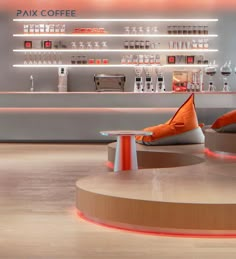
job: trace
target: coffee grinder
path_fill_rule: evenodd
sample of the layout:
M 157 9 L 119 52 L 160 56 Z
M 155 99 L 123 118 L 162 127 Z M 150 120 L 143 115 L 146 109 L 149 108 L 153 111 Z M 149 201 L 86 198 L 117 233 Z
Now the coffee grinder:
M 153 68 L 151 66 L 147 66 L 145 68 L 144 66 L 145 78 L 144 92 L 154 93 L 152 92 L 154 92 L 154 88 L 152 78 L 152 72 Z
M 68 85 L 67 87 L 68 81 L 68 73 L 67 68 L 63 67 L 59 67 L 58 72 L 58 91 L 61 92 L 67 92 L 68 90 Z
M 143 84 L 142 75 L 143 68 L 140 66 L 135 66 L 135 75 L 134 88 L 134 92 L 138 93 L 142 93 L 144 92 L 144 88 Z
M 166 91 L 164 79 L 164 75 L 163 74 L 157 66 L 155 69 L 156 75 L 157 73 L 156 88 L 156 92 L 164 92 Z

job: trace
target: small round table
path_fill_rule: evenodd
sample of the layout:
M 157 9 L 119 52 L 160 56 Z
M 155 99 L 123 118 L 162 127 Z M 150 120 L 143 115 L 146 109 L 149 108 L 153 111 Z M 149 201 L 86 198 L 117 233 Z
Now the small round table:
M 140 136 L 149 136 L 153 134 L 152 132 L 143 131 L 131 130 L 116 130 L 112 131 L 101 131 L 100 133 L 105 136 L 117 136 L 117 142 L 116 149 L 114 166 L 114 170 L 115 172 L 119 171 L 128 170 L 136 170 L 138 169 L 137 156 L 136 147 L 135 136 L 139 135 Z

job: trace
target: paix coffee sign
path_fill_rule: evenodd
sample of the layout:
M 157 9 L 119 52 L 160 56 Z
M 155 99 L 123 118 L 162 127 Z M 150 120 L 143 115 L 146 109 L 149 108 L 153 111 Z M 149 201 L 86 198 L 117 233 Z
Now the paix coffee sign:
M 22 10 L 18 9 L 16 13 L 16 16 L 19 17 L 76 17 L 76 10 L 69 10 L 71 9 L 66 10 L 62 9 L 63 10 L 52 10 L 54 9 L 48 10 L 39 10 L 35 9 L 29 10 Z

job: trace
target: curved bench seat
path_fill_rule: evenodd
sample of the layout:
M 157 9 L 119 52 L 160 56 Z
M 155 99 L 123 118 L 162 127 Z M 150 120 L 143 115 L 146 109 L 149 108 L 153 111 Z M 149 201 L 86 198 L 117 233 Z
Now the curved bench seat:
M 151 147 L 147 146 L 137 145 L 138 159 L 139 163 L 144 169 L 123 172 L 98 174 L 80 179 L 76 184 L 76 204 L 77 208 L 85 217 L 97 222 L 111 226 L 122 228 L 157 233 L 203 235 L 236 235 L 236 160 L 225 160 L 212 158 L 204 155 L 204 145 L 165 146 Z M 115 142 L 108 145 L 108 159 L 110 162 L 114 161 Z
M 207 129 L 205 132 L 205 147 L 209 150 L 213 152 L 218 152 L 231 153 L 236 155 L 236 133 L 219 133 L 211 129 Z

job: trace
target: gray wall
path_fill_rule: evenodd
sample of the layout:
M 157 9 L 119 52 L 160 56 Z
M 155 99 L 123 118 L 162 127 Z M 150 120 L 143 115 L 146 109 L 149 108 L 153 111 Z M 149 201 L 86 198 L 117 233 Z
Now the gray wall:
M 17 54 L 12 52 L 12 49 L 20 47 L 24 39 L 15 38 L 11 37 L 13 33 L 20 32 L 19 25 L 13 22 L 14 14 L 5 13 L 1 12 L 0 15 L 0 29 L 1 33 L 0 48 L 0 52 L 1 56 L 0 65 L 1 70 L 0 75 L 0 91 L 28 91 L 30 87 L 30 75 L 33 74 L 35 79 L 35 87 L 36 91 L 57 91 L 57 68 L 48 68 L 37 69 L 13 68 L 12 65 L 16 63 L 23 63 L 23 54 Z M 225 61 L 232 60 L 232 68 L 234 68 L 236 64 L 236 54 L 235 50 L 236 42 L 235 33 L 236 24 L 235 13 L 204 13 L 200 13 L 188 14 L 171 13 L 158 15 L 158 13 L 152 14 L 152 17 L 187 18 L 219 18 L 219 22 L 214 25 L 211 33 L 215 33 L 220 34 L 218 38 L 212 40 L 211 47 L 220 49 L 218 53 L 206 54 L 211 60 L 216 59 L 217 64 L 223 65 Z M 133 69 L 114 69 L 109 68 L 103 69 L 83 69 L 74 68 L 69 70 L 69 91 L 94 91 L 93 75 L 96 73 L 123 73 L 126 75 L 127 79 L 125 91 L 132 91 L 133 87 L 133 79 L 134 73 Z M 150 13 L 148 14 L 143 13 L 132 15 L 123 13 L 122 15 L 116 14 L 116 17 L 125 17 L 134 18 L 150 17 Z M 171 69 L 164 69 L 165 75 L 167 90 L 171 90 Z M 219 91 L 222 87 L 222 80 L 218 70 L 218 74 L 215 79 L 216 84 Z M 230 77 L 230 83 L 233 90 L 236 91 L 235 74 Z M 109 46 L 114 46 L 116 41 L 109 43 Z M 88 14 L 84 14 L 84 17 L 95 17 Z M 104 26 L 109 29 L 111 25 L 105 24 Z M 207 79 L 205 75 L 205 84 L 207 84 Z M 104 17 L 110 17 L 107 13 Z

